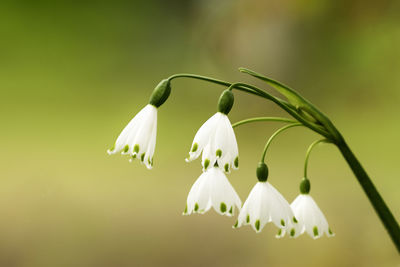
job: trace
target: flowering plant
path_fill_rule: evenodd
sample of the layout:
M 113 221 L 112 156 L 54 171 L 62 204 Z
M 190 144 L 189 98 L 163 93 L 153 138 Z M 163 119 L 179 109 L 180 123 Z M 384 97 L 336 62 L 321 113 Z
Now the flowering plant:
M 129 156 L 129 160 L 138 159 L 150 169 L 153 165 L 153 156 L 156 144 L 157 116 L 158 109 L 168 98 L 171 92 L 171 82 L 178 78 L 193 78 L 217 84 L 227 88 L 222 93 L 219 100 L 217 113 L 205 122 L 196 133 L 186 161 L 190 162 L 195 160 L 202 155 L 201 163 L 203 168 L 203 172 L 193 185 L 187 199 L 184 215 L 195 213 L 205 213 L 213 207 L 215 211 L 222 215 L 233 216 L 236 207 L 239 211 L 238 218 L 234 228 L 244 225 L 251 225 L 256 232 L 260 232 L 268 222 L 272 222 L 278 229 L 277 238 L 282 238 L 287 232 L 290 237 L 296 237 L 306 232 L 314 239 L 318 238 L 325 234 L 330 237 L 334 235 L 324 215 L 310 194 L 311 183 L 307 173 L 309 156 L 314 147 L 321 143 L 328 143 L 336 146 L 346 160 L 388 232 L 399 252 L 400 250 L 400 228 L 394 217 L 356 157 L 350 149 L 343 137 L 328 117 L 297 92 L 281 83 L 248 69 L 240 68 L 239 70 L 265 82 L 283 96 L 286 100 L 273 96 L 261 88 L 245 83 L 232 83 L 208 77 L 191 74 L 177 74 L 161 81 L 154 90 L 147 105 L 135 116 L 123 130 L 108 153 L 112 154 L 120 152 Z M 268 180 L 268 168 L 265 162 L 266 153 L 273 139 L 282 132 L 297 126 L 303 126 L 319 134 L 323 138 L 312 143 L 306 153 L 304 169 L 304 175 L 300 183 L 300 195 L 290 204 Z M 258 180 L 243 205 L 238 195 L 228 180 L 226 174 L 230 173 L 231 169 L 237 170 L 239 166 L 239 152 L 235 134 L 233 129 L 238 126 L 259 121 L 274 121 L 283 122 L 287 124 L 275 132 L 267 141 L 256 169 L 256 175 Z M 233 90 L 239 90 L 272 102 L 288 113 L 293 119 L 277 117 L 263 117 L 251 118 L 231 124 L 228 115 L 234 104 L 234 97 Z

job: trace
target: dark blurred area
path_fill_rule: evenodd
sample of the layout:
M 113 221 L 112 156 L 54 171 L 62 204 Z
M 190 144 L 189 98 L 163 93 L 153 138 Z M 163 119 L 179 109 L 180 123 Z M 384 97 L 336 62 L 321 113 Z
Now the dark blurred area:
M 267 1 L 256 0 L 240 1 L 224 0 L 156 1 L 3 1 L 0 5 L 0 144 L 2 148 L 0 170 L 0 266 L 254 266 L 399 266 L 399 258 L 394 246 L 353 175 L 336 149 L 328 145 L 318 148 L 310 159 L 309 174 L 313 184 L 312 194 L 324 212 L 336 236 L 315 241 L 305 235 L 297 239 L 275 240 L 275 227 L 269 224 L 261 234 L 255 234 L 250 227 L 237 230 L 230 229 L 236 219 L 217 216 L 213 210 L 202 216 L 181 216 L 190 187 L 201 172 L 200 161 L 188 164 L 184 161 L 196 131 L 216 110 L 216 102 L 223 88 L 195 80 L 174 80 L 171 97 L 160 109 L 154 170 L 148 171 L 137 162 L 130 163 L 122 156 L 108 156 L 106 152 L 127 122 L 146 104 L 153 88 L 162 79 L 176 73 L 188 72 L 206 75 L 233 82 L 244 81 L 269 89 L 266 85 L 237 71 L 237 67 L 247 67 L 290 85 L 328 114 L 360 159 L 396 217 L 400 219 L 399 174 L 400 88 L 400 1 L 329 1 L 325 0 Z M 318 136 L 305 129 L 293 129 L 275 140 L 267 157 L 271 182 L 290 202 L 297 196 L 306 147 Z M 236 129 L 241 158 L 240 170 L 227 176 L 243 201 L 256 181 L 255 168 L 266 140 L 280 125 L 276 123 L 260 123 Z M 235 105 L 230 115 L 231 122 L 254 116 L 287 116 L 273 104 L 242 93 L 235 93 Z

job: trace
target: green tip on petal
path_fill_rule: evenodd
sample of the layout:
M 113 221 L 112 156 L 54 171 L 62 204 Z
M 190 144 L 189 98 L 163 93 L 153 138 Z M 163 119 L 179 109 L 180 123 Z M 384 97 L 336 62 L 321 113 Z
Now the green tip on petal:
M 318 230 L 317 226 L 314 226 L 313 229 L 313 233 L 315 237 L 318 236 L 319 233 Z
M 188 209 L 187 206 L 187 204 L 184 211 L 184 214 L 186 214 Z
M 123 150 L 124 153 L 128 152 L 129 148 L 129 145 L 126 145 Z
M 233 206 L 231 206 L 229 212 L 231 214 L 233 214 Z
M 279 237 L 282 233 L 282 229 L 279 229 L 278 232 L 277 236 L 278 235 Z
M 250 216 L 248 214 L 246 218 L 246 223 L 249 223 L 250 221 Z
M 280 224 L 283 226 L 285 226 L 285 221 L 282 219 L 281 218 Z
M 233 227 L 236 228 L 238 227 L 238 221 L 236 221 Z
M 328 232 L 330 235 L 333 235 L 333 233 L 331 229 L 329 227 Z
M 198 148 L 198 144 L 196 143 L 194 143 L 192 148 L 191 151 L 192 152 L 196 152 Z
M 142 153 L 141 156 L 141 161 L 143 162 L 144 161 L 145 153 Z
M 293 221 L 294 223 L 298 223 L 297 219 L 294 217 L 293 216 Z
M 229 172 L 229 165 L 227 162 L 224 166 L 224 168 L 225 172 Z
M 210 163 L 210 160 L 209 159 L 205 159 L 204 164 L 204 168 L 207 169 Z
M 136 159 L 137 155 L 135 153 L 133 156 L 132 154 L 132 159 Z
M 134 147 L 133 151 L 137 153 L 138 153 L 140 148 L 138 144 L 137 143 Z
M 293 227 L 290 231 L 290 236 L 293 237 L 295 236 L 295 230 Z
M 237 169 L 239 165 L 239 159 L 237 156 L 234 161 L 234 165 Z
M 220 207 L 220 211 L 223 213 L 225 213 L 227 209 L 227 207 L 225 203 L 223 202 L 221 202 Z
M 113 151 L 115 149 L 115 145 L 110 149 L 109 150 L 109 151 Z
M 195 203 L 194 210 L 196 213 L 199 209 L 199 207 L 198 203 Z
M 260 220 L 256 220 L 255 225 L 256 230 L 259 231 L 260 229 Z
M 218 149 L 216 152 L 216 156 L 219 157 L 223 156 L 222 155 L 222 150 Z

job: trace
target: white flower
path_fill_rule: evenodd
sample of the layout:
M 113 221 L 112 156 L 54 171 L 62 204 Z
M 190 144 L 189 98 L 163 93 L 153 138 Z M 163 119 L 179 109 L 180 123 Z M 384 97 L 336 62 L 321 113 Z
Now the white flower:
M 310 195 L 306 194 L 301 194 L 292 202 L 291 207 L 298 222 L 299 234 L 303 234 L 306 231 L 309 235 L 315 239 L 319 238 L 325 233 L 329 237 L 334 236 L 333 232 L 330 229 L 327 221 L 325 217 L 314 200 Z M 282 232 L 282 236 L 285 234 Z
M 286 200 L 269 182 L 258 182 L 251 191 L 240 212 L 237 223 L 234 227 L 239 227 L 250 224 L 256 232 L 260 232 L 266 224 L 272 221 L 276 226 L 282 229 L 288 229 L 287 227 L 293 228 L 292 225 L 296 224 L 296 220 L 288 202 Z
M 214 210 L 222 215 L 233 216 L 235 205 L 239 210 L 241 206 L 241 200 L 223 172 L 218 167 L 212 167 L 203 172 L 193 185 L 188 195 L 186 208 L 183 214 L 188 216 L 192 213 L 198 213 L 202 214 L 208 211 L 212 206 Z
M 151 169 L 153 164 L 153 157 L 156 143 L 157 121 L 157 108 L 149 103 L 133 118 L 123 130 L 117 139 L 113 148 L 107 151 L 110 154 L 114 154 L 120 152 L 123 154 L 128 154 L 132 156 L 131 160 L 137 157 L 140 158 L 141 162 L 145 164 L 148 169 Z
M 202 152 L 202 164 L 205 171 L 209 167 L 213 167 L 215 163 L 226 172 L 229 172 L 231 167 L 238 169 L 238 148 L 235 135 L 229 119 L 226 115 L 220 112 L 218 112 L 207 120 L 201 127 L 196 134 L 190 151 L 189 156 L 186 160 L 188 162 L 195 160 Z

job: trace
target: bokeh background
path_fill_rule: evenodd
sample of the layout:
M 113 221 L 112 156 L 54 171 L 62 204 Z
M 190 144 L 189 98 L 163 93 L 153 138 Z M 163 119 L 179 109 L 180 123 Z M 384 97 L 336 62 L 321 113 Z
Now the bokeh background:
M 267 88 L 264 84 L 236 71 L 239 66 L 247 67 L 284 82 L 299 91 L 329 115 L 365 167 L 396 217 L 400 218 L 399 170 L 400 96 L 400 2 L 395 0 L 332 1 L 326 0 L 263 1 L 203 0 L 181 1 L 15 1 L 2 1 L 0 8 L 0 142 L 2 150 L 0 154 L 0 266 L 97 266 L 399 266 L 398 254 L 360 187 L 337 149 L 329 145 L 320 145 L 311 156 L 309 174 L 312 181 L 312 194 L 323 210 L 336 236 L 315 241 L 306 235 L 296 239 L 275 240 L 276 227 L 269 225 L 258 235 L 249 226 L 233 231 L 234 218 L 222 217 L 211 211 L 205 215 L 182 216 L 188 191 L 201 172 L 200 161 L 188 164 L 184 161 L 195 133 L 202 123 L 216 111 L 216 102 L 223 88 L 195 80 L 174 80 L 171 98 L 160 108 L 158 135 L 154 169 L 150 172 L 137 162 L 130 163 L 120 155 L 108 156 L 106 152 L 127 122 L 146 104 L 153 88 L 162 79 L 174 73 L 187 72 L 207 75 L 231 81 L 246 81 Z M 294 128 L 275 140 L 267 157 L 271 181 L 290 202 L 297 196 L 306 147 L 319 136 L 306 129 Z M 238 128 L 236 132 L 240 151 L 240 169 L 228 177 L 243 201 L 256 181 L 255 171 L 265 140 L 279 127 L 280 123 L 259 123 Z M 232 122 L 253 116 L 284 116 L 272 103 L 238 92 L 230 117 Z

